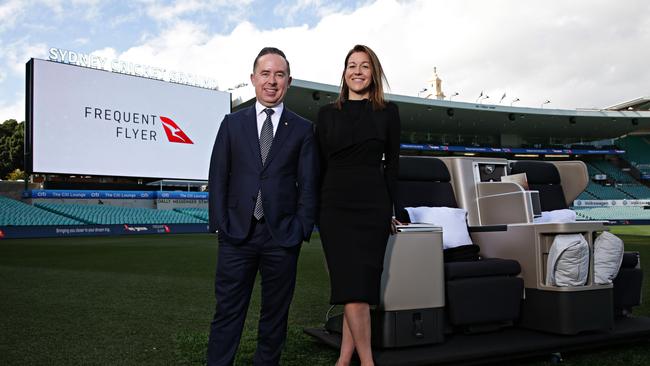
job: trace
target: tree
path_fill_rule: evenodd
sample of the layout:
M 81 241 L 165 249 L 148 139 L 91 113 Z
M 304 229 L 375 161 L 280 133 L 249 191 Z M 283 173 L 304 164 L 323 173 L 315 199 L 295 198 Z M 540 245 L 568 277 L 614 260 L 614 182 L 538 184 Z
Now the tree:
M 11 181 L 24 180 L 26 179 L 26 175 L 25 172 L 20 169 L 15 169 L 15 170 L 8 174 L 6 178 L 6 179 Z
M 0 124 L 0 177 L 5 177 L 17 169 L 24 171 L 25 167 L 24 162 L 24 122 L 18 122 L 14 119 L 9 119 Z

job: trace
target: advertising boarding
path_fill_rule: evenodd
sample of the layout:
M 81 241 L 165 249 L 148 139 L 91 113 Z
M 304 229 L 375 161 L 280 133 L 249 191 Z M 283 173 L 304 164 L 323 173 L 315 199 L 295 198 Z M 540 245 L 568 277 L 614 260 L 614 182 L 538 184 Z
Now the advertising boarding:
M 28 119 L 30 132 L 28 149 L 31 154 L 31 171 L 37 173 L 119 176 L 206 180 L 211 152 L 221 120 L 230 110 L 230 93 L 192 86 L 50 61 L 34 59 L 28 67 Z

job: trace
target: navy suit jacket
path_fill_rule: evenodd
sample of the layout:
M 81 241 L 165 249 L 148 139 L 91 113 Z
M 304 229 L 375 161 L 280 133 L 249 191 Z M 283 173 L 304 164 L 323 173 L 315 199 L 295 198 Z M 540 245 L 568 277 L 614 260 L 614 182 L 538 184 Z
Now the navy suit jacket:
M 218 230 L 220 239 L 236 244 L 245 240 L 249 232 L 258 191 L 261 188 L 264 216 L 274 241 L 281 246 L 290 247 L 309 239 L 314 225 L 317 201 L 318 162 L 317 151 L 311 122 L 284 108 L 265 165 L 262 166 L 255 105 L 225 116 L 218 132 L 212 153 L 209 175 L 209 232 Z

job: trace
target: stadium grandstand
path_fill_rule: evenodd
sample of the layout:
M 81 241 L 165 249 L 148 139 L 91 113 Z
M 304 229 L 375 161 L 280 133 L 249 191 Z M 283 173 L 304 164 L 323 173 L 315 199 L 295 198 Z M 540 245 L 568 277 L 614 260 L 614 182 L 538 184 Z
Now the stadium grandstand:
M 198 224 L 207 222 L 207 210 L 198 208 L 188 209 L 156 210 L 158 209 L 125 207 L 102 205 L 43 203 L 31 205 L 5 197 L 0 197 L 0 226 L 60 225 L 71 225 L 94 224 L 104 225 L 125 224 Z
M 650 130 L 650 115 L 648 98 L 644 98 L 599 110 L 565 110 L 542 108 L 532 108 L 462 102 L 388 94 L 389 99 L 399 106 L 402 121 L 401 146 L 403 155 L 464 156 L 487 156 L 505 158 L 509 160 L 580 160 L 586 163 L 590 180 L 588 185 L 573 204 L 579 220 L 611 220 L 618 223 L 650 223 L 650 141 L 646 135 Z M 0 192 L 0 229 L 3 235 L 50 235 L 57 235 L 57 227 L 73 227 L 82 234 L 112 234 L 154 232 L 206 232 L 208 219 L 207 202 L 206 182 L 199 180 L 175 181 L 159 180 L 171 177 L 87 175 L 82 172 L 75 174 L 48 174 L 30 171 L 32 185 Z M 285 101 L 288 107 L 309 119 L 314 120 L 320 107 L 335 100 L 338 92 L 337 86 L 294 79 Z M 253 99 L 237 99 L 231 109 L 237 110 L 255 103 Z M 16 230 L 21 227 L 39 227 L 39 230 Z M 32 158 L 27 152 L 26 161 Z
M 626 151 L 624 155 L 625 159 L 631 164 L 631 166 L 638 170 L 639 174 L 646 179 L 650 179 L 650 156 L 648 153 L 650 150 L 650 141 L 648 140 L 648 136 L 628 136 L 628 137 L 621 139 L 619 143 L 620 147 Z
M 76 225 L 83 224 L 83 222 L 69 217 L 64 216 L 9 198 L 0 196 L 0 226 L 20 226 L 43 225 Z
M 88 224 L 99 224 L 103 225 L 124 224 L 174 224 L 197 223 L 205 223 L 205 221 L 191 215 L 187 215 L 177 209 L 171 210 L 162 210 L 143 208 L 132 208 L 101 205 L 58 204 L 55 203 L 36 203 L 35 206 L 47 211 Z
M 601 109 L 577 110 L 566 110 L 504 106 L 392 95 L 389 99 L 398 104 L 402 121 L 402 154 L 446 156 L 488 156 L 505 158 L 509 160 L 580 160 L 586 163 L 590 180 L 586 190 L 579 195 L 572 208 L 578 211 L 578 219 L 611 220 L 618 223 L 643 222 L 650 219 L 650 149 L 650 141 L 646 135 L 650 132 L 650 98 L 641 98 Z M 338 88 L 334 86 L 295 80 L 287 95 L 287 102 L 292 108 L 308 118 L 315 119 L 318 107 L 335 100 Z M 252 104 L 250 100 L 235 108 Z

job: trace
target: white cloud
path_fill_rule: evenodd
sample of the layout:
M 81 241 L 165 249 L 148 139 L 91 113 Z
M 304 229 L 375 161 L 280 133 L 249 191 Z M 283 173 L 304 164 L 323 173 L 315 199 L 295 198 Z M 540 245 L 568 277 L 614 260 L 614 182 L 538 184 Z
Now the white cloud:
M 4 47 L 0 47 L 0 53 L 4 55 L 4 60 L 6 65 L 15 75 L 20 76 L 24 75 L 25 71 L 25 64 L 32 58 L 47 58 L 48 46 L 43 43 L 28 43 L 26 39 L 21 39 Z
M 187 22 L 179 21 L 159 35 L 159 36 L 147 39 L 141 46 L 133 47 L 118 55 L 119 58 L 130 61 L 156 66 L 160 66 L 171 70 L 180 71 L 184 70 L 195 73 L 200 66 L 208 56 L 204 54 L 209 50 L 205 47 L 205 42 L 209 40 L 209 36 L 205 33 L 205 29 L 201 26 Z
M 4 99 L 0 99 L 0 122 L 10 119 L 15 119 L 19 121 L 24 121 L 24 77 L 27 63 L 31 57 L 46 58 L 47 54 L 47 47 L 42 43 L 31 44 L 23 39 L 8 45 L 4 45 L 0 44 L 0 52 L 3 56 L 2 65 L 2 69 L 0 69 L 0 82 L 5 92 Z M 8 88 L 14 88 L 16 79 L 23 79 L 18 85 L 19 89 L 14 89 L 12 93 Z
M 650 44 L 650 19 L 646 18 L 650 4 L 642 1 L 629 1 L 624 8 L 605 1 L 546 2 L 538 0 L 523 2 L 511 0 L 480 2 L 466 0 L 448 1 L 410 1 L 380 0 L 347 13 L 333 13 L 322 18 L 318 25 L 261 30 L 243 21 L 229 35 L 209 34 L 205 27 L 185 21 L 175 21 L 162 33 L 146 38 L 141 44 L 122 53 L 122 57 L 171 69 L 183 69 L 217 78 L 222 89 L 248 80 L 253 59 L 261 46 L 272 45 L 283 48 L 291 62 L 293 77 L 338 85 L 344 55 L 354 44 L 363 43 L 373 48 L 379 55 L 394 93 L 414 95 L 427 83 L 436 65 L 447 95 L 457 91 L 461 94 L 453 100 L 474 102 L 482 90 L 491 96 L 490 101 L 496 102 L 505 91 L 509 98 L 520 97 L 519 106 L 538 107 L 542 101 L 550 99 L 550 108 L 601 107 L 646 94 L 650 78 L 643 70 L 650 53 L 645 45 Z M 177 2 L 162 17 L 171 19 L 203 7 L 204 3 L 190 2 L 182 6 Z M 296 8 L 322 5 L 319 0 L 298 0 Z
M 121 58 L 135 62 L 214 77 L 222 90 L 248 80 L 254 57 L 262 47 L 270 45 L 284 49 L 291 63 L 293 76 L 300 79 L 338 85 L 345 53 L 356 43 L 366 44 L 378 52 L 394 94 L 415 95 L 429 80 L 436 65 L 446 94 L 461 93 L 453 100 L 474 102 L 482 90 L 491 97 L 486 102 L 497 103 L 503 93 L 508 94 L 502 104 L 508 104 L 515 96 L 522 100 L 515 105 L 537 107 L 545 100 L 551 100 L 550 108 L 602 107 L 647 94 L 650 77 L 645 71 L 646 60 L 650 59 L 650 24 L 650 3 L 640 0 L 628 0 L 624 6 L 603 0 L 578 0 L 567 2 L 500 0 L 481 2 L 466 0 L 417 0 L 413 1 L 379 0 L 352 10 L 334 11 L 338 5 L 317 0 L 298 0 L 292 3 L 284 2 L 271 10 L 291 5 L 295 15 L 305 11 L 326 14 L 313 26 L 296 26 L 263 30 L 248 22 L 239 20 L 252 11 L 251 1 L 234 2 L 225 0 L 164 2 L 156 0 L 143 0 L 141 14 L 149 14 L 162 30 L 140 28 L 143 35 L 137 45 L 126 49 L 117 42 L 94 52 L 106 58 Z M 7 70 L 5 78 L 24 73 L 24 64 L 29 57 L 46 57 L 47 48 L 40 41 L 26 38 L 0 47 Z M 237 25 L 227 34 L 215 34 L 205 22 L 214 14 Z M 48 7 L 55 10 L 62 6 L 60 1 L 48 0 Z M 12 1 L 0 4 L 0 15 L 8 5 L 20 2 Z M 14 102 L 0 102 L 5 109 Z M 115 20 L 128 15 L 116 13 Z
M 24 2 L 20 0 L 8 0 L 1 4 L 0 5 L 0 19 L 3 19 L 0 23 L 0 32 L 4 31 L 2 30 L 13 28 L 17 23 L 20 17 L 19 15 L 24 12 Z
M 23 30 L 39 28 L 45 28 L 51 25 L 53 16 L 58 21 L 67 18 L 73 19 L 76 23 L 80 20 L 78 18 L 80 14 L 84 20 L 88 21 L 96 19 L 101 13 L 101 8 L 102 4 L 101 0 L 74 0 L 65 2 L 61 0 L 8 0 L 0 2 L 0 32 L 17 27 L 23 27 Z M 47 16 L 51 17 L 42 22 L 26 16 L 43 9 L 51 11 Z
M 86 20 L 91 21 L 98 19 L 102 13 L 101 7 L 102 3 L 100 0 L 74 0 L 71 2 L 73 8 L 77 9 L 81 8 L 83 12 L 83 16 Z
M 115 29 L 119 29 L 119 26 L 126 23 L 132 22 L 136 20 L 141 16 L 141 12 L 140 8 L 136 5 L 133 9 L 129 9 L 126 13 L 113 15 L 108 21 L 107 23 L 111 28 Z
M 82 46 L 87 45 L 90 41 L 90 39 L 86 37 L 81 37 L 74 40 L 73 43 L 78 46 Z
M 238 13 L 237 9 L 242 9 L 251 4 L 252 0 L 242 0 L 233 2 L 229 0 L 175 0 L 169 3 L 159 0 L 140 0 L 145 6 L 147 15 L 153 19 L 162 22 L 176 22 L 189 16 L 196 15 L 200 13 L 210 13 L 214 14 L 221 13 L 225 13 L 225 8 L 230 13 Z
M 98 50 L 93 51 L 92 54 L 98 56 L 111 60 L 113 59 L 117 59 L 117 52 L 115 49 L 108 47 L 109 48 L 105 48 Z
M 279 16 L 291 23 L 293 22 L 295 17 L 300 13 L 310 10 L 320 17 L 323 17 L 340 11 L 342 7 L 339 3 L 331 1 L 313 0 L 284 0 L 275 5 L 273 11 L 274 15 Z
M 63 5 L 61 0 L 38 0 L 37 3 L 40 3 L 48 8 L 52 11 L 58 16 L 60 16 L 64 14 L 64 5 Z
M 0 102 L 0 124 L 6 120 L 10 119 L 14 119 L 18 121 L 24 121 L 25 104 L 24 103 L 24 95 L 18 95 L 13 101 L 8 103 L 4 103 Z
M 151 18 L 162 21 L 170 21 L 178 19 L 181 16 L 201 10 L 207 5 L 202 2 L 195 0 L 191 0 L 187 1 L 177 1 L 170 5 L 166 5 L 156 1 L 147 1 L 148 4 L 147 9 L 147 13 Z

